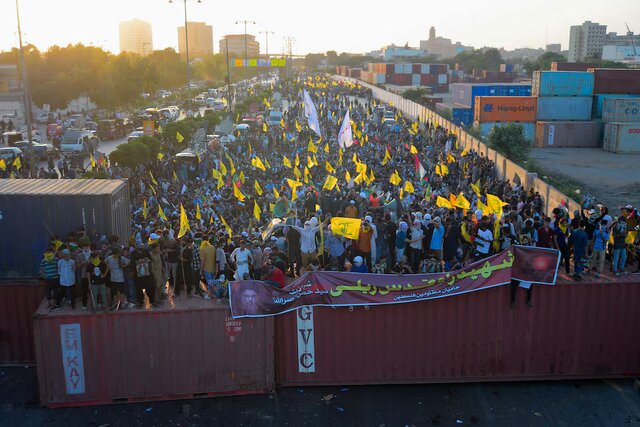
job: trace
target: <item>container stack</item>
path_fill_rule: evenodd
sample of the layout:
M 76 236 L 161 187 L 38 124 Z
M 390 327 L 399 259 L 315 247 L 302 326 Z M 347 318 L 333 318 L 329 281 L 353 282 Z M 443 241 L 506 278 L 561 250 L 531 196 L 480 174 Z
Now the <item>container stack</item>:
M 508 124 L 515 124 L 522 125 L 524 129 L 525 138 L 529 140 L 533 140 L 535 135 L 536 107 L 535 98 L 530 96 L 479 96 L 475 98 L 474 115 L 474 128 L 480 131 L 481 135 L 487 135 L 494 126 L 504 126 Z
M 603 150 L 615 153 L 640 153 L 640 97 L 634 98 L 608 98 L 604 100 L 602 119 L 604 126 L 604 131 Z
M 454 123 L 468 126 L 472 124 L 474 120 L 474 111 L 476 98 L 488 96 L 493 97 L 525 97 L 531 95 L 531 84 L 516 84 L 510 83 L 498 84 L 476 83 L 454 83 L 452 86 L 452 104 L 450 107 Z
M 433 93 L 445 93 L 449 91 L 448 64 L 423 64 L 401 63 L 369 63 L 367 69 L 360 72 L 361 79 L 367 83 L 376 84 L 387 84 L 401 86 L 426 86 L 431 88 Z
M 594 83 L 593 73 L 581 71 L 537 71 L 533 73 L 532 88 L 532 94 L 535 98 L 537 103 L 537 117 L 535 145 L 539 147 L 599 147 L 600 135 L 600 121 L 591 121 Z
M 606 69 L 590 68 L 588 71 L 594 75 L 593 107 L 592 114 L 592 118 L 601 118 L 603 110 L 604 100 L 609 98 L 631 98 L 640 97 L 640 70 L 636 69 Z

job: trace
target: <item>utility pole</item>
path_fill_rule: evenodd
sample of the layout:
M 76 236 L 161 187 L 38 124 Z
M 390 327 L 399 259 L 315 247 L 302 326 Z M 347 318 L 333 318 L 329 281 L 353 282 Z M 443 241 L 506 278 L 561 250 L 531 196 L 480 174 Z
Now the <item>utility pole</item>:
M 267 60 L 269 57 L 269 34 L 275 35 L 275 32 L 267 30 L 263 30 L 265 31 L 260 31 L 261 34 L 265 34 L 266 40 L 266 54 Z
M 188 92 L 190 88 L 190 70 L 189 55 L 188 32 L 187 9 L 187 0 L 183 0 L 184 8 L 184 21 L 185 37 L 186 59 L 186 70 L 187 88 Z M 173 0 L 169 0 L 169 3 L 173 3 Z M 199 0 L 196 2 L 201 3 L 201 0 Z
M 36 178 L 36 170 L 35 155 L 33 147 L 32 122 L 32 111 L 31 100 L 27 76 L 27 72 L 24 59 L 24 49 L 22 41 L 22 37 L 19 10 L 19 0 L 16 0 L 16 11 L 20 53 L 20 62 L 22 78 L 25 109 L 25 122 L 26 122 L 29 146 L 29 158 L 30 174 L 31 178 Z
M 247 20 L 240 20 L 235 22 L 235 24 L 238 24 L 243 23 L 244 25 L 244 47 L 245 53 L 244 57 L 245 61 L 245 66 L 248 67 L 248 51 L 247 30 L 247 24 L 254 24 L 255 26 L 256 22 L 255 21 Z
M 296 40 L 295 38 L 290 36 L 287 36 L 283 38 L 285 43 L 286 50 L 288 53 L 289 58 L 286 65 L 286 69 L 289 70 L 292 65 L 291 62 L 293 46 L 293 44 Z
M 232 111 L 232 104 L 231 99 L 232 101 L 230 86 L 230 63 L 229 54 L 228 39 L 229 38 L 225 37 L 226 50 L 226 54 L 227 76 L 227 93 L 228 101 L 227 99 L 229 110 Z

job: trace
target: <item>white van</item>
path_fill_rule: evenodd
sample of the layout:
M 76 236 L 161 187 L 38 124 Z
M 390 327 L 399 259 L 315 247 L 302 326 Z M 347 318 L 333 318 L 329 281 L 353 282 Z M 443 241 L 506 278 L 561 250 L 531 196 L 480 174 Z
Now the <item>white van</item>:
M 61 142 L 60 149 L 63 154 L 87 154 L 91 151 L 92 147 L 91 141 L 92 137 L 91 133 L 82 129 L 68 129 L 64 135 Z

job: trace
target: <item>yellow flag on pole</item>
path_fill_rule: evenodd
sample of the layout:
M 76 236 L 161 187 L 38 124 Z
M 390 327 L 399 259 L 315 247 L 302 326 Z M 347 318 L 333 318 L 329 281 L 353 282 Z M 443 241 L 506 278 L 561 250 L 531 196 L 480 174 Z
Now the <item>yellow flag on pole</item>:
M 259 157 L 255 157 L 255 160 L 253 164 L 256 168 L 262 170 L 262 171 L 266 171 L 266 167 L 265 166 Z
M 20 157 L 16 157 L 14 161 L 13 160 L 13 165 L 17 168 L 15 169 L 20 169 L 22 165 Z
M 2 171 L 6 170 L 6 164 L 4 160 L 5 159 L 0 159 L 0 169 L 4 170 Z
M 196 214 L 195 216 L 197 220 L 201 220 L 202 216 L 201 217 L 201 212 L 199 204 L 196 204 Z
M 157 156 L 157 160 L 161 161 L 164 157 L 163 153 L 159 152 L 158 152 Z
M 331 220 L 331 230 L 332 234 L 346 237 L 346 238 L 355 240 L 358 239 L 361 223 L 362 219 L 358 219 L 343 217 L 333 217 Z
M 157 186 L 158 185 L 157 182 L 154 177 L 151 171 L 149 171 L 149 173 L 151 180 L 152 183 Z
M 447 208 L 451 209 L 452 207 L 450 201 L 440 196 L 438 196 L 436 200 L 436 206 L 441 207 Z
M 346 170 L 345 175 L 345 179 L 348 185 L 348 183 L 349 183 L 351 179 L 351 176 L 348 170 L 347 172 Z
M 405 181 L 405 184 L 403 189 L 405 192 L 412 193 L 415 191 L 413 186 L 411 182 L 409 181 Z
M 233 184 L 234 191 L 234 195 L 240 202 L 244 202 L 245 198 L 244 194 L 241 192 L 237 185 Z
M 292 165 L 288 158 L 285 156 L 283 156 L 283 165 L 289 168 L 292 168 Z
M 449 200 L 452 207 L 455 206 L 456 206 L 457 201 L 457 197 L 452 193 L 450 193 Z
M 220 215 L 220 219 L 226 230 L 229 237 L 230 239 L 233 235 L 233 231 L 226 221 L 222 215 Z
M 310 137 L 307 149 L 307 151 L 313 153 L 317 153 L 317 148 L 313 142 L 311 138 Z
M 273 188 L 273 193 L 276 200 L 280 198 L 280 195 L 278 190 L 274 187 Z
M 388 147 L 385 150 L 385 154 L 382 163 L 382 165 L 386 165 L 391 159 L 391 156 Z
M 487 200 L 487 207 L 492 211 L 490 212 L 494 213 L 499 219 L 503 211 L 502 207 L 509 204 L 504 202 L 498 197 L 494 195 L 488 193 L 486 194 Z
M 401 179 L 396 169 L 390 178 L 390 183 L 396 186 L 400 185 Z
M 332 166 L 327 160 L 325 163 L 325 168 L 328 173 L 335 173 L 335 169 Z
M 255 180 L 254 183 L 254 188 L 257 194 L 260 196 L 263 194 L 263 191 L 257 180 Z
M 456 202 L 455 206 L 462 209 L 466 210 L 470 209 L 470 202 L 467 200 L 462 192 L 456 197 Z
M 330 152 L 330 148 L 328 144 L 329 143 L 325 143 L 324 150 L 325 153 L 329 153 Z
M 479 180 L 475 183 L 471 183 L 471 186 L 475 194 L 476 194 L 479 198 L 481 194 L 480 187 L 480 180 L 478 179 Z
M 188 218 L 186 212 L 184 208 L 181 203 L 180 208 L 180 229 L 178 235 L 179 240 L 181 238 L 185 235 L 187 231 L 190 231 L 190 228 Z
M 226 176 L 228 173 L 228 171 L 224 163 L 220 160 L 219 163 L 220 172 L 224 175 Z
M 180 134 L 181 133 L 177 131 L 176 134 L 176 141 L 177 139 L 178 143 L 182 143 L 182 142 L 184 139 L 184 137 Z
M 258 205 L 256 200 L 254 200 L 254 204 L 253 213 L 255 218 L 259 221 L 260 221 L 261 213 L 262 212 L 260 206 Z
M 335 186 L 337 184 L 338 180 L 335 176 L 329 175 L 328 174 L 325 182 L 323 186 L 323 189 L 327 189 L 331 191 Z
M 469 153 L 470 149 L 470 146 L 468 145 L 467 144 L 463 150 L 460 155 L 462 156 L 460 157 L 464 157 Z
M 143 201 L 143 209 L 142 211 L 143 217 L 146 221 L 148 215 L 147 202 L 147 201 L 145 198 Z
M 159 204 L 158 206 L 158 217 L 167 222 L 168 220 L 161 206 Z
M 416 147 L 412 144 L 411 146 L 410 144 L 410 153 L 414 155 L 418 154 L 418 151 Z

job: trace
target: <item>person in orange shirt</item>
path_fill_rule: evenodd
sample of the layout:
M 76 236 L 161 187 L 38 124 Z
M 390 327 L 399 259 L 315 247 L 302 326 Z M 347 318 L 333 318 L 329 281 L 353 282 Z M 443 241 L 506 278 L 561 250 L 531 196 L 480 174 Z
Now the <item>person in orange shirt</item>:
M 374 232 L 372 227 L 367 221 L 363 221 L 361 225 L 360 233 L 359 234 L 356 245 L 359 254 L 365 259 L 367 267 L 371 270 L 372 264 L 371 252 L 372 244 L 371 246 L 372 237 Z
M 358 218 L 358 209 L 356 205 L 355 200 L 351 200 L 349 204 L 345 209 L 344 216 L 350 218 Z

